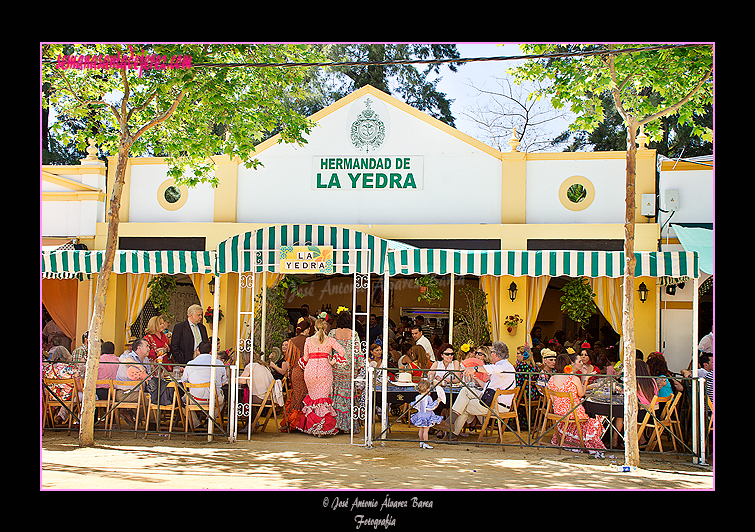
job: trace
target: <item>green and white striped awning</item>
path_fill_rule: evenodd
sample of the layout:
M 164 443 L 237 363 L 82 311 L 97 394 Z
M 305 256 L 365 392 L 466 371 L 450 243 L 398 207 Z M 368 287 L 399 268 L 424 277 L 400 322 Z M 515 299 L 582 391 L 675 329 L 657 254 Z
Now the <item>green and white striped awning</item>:
M 271 226 L 234 236 L 220 243 L 218 247 L 218 275 L 233 272 L 248 272 L 277 271 L 279 258 L 278 251 L 284 246 L 310 245 L 315 246 L 333 246 L 335 259 L 334 269 L 336 273 L 354 273 L 352 259 L 358 273 L 369 273 L 382 274 L 389 245 L 389 241 L 366 233 L 341 227 L 304 224 L 288 224 Z
M 453 273 L 458 275 L 531 276 L 622 277 L 624 268 L 624 252 L 600 251 L 559 251 L 495 250 L 491 251 L 430 249 L 415 248 L 389 251 L 387 259 L 389 275 L 435 274 L 444 275 Z M 646 276 L 652 277 L 673 276 L 699 277 L 697 253 L 689 252 L 636 252 L 635 277 Z
M 195 273 L 210 274 L 214 272 L 215 262 L 215 251 L 161 251 L 117 250 L 113 265 L 113 273 L 118 274 L 130 273 L 139 274 L 176 274 L 180 273 L 189 274 Z M 56 250 L 42 252 L 41 274 L 43 278 L 61 278 L 100 273 L 104 260 L 105 250 Z

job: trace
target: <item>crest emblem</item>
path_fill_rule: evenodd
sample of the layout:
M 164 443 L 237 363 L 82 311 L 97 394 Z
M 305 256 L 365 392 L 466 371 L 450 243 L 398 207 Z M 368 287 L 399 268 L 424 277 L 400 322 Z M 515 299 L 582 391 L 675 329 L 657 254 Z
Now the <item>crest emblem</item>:
M 385 138 L 385 125 L 376 112 L 369 108 L 372 102 L 369 98 L 365 100 L 366 109 L 361 112 L 353 123 L 351 129 L 351 140 L 353 145 L 358 149 L 368 152 L 377 149 L 383 142 Z

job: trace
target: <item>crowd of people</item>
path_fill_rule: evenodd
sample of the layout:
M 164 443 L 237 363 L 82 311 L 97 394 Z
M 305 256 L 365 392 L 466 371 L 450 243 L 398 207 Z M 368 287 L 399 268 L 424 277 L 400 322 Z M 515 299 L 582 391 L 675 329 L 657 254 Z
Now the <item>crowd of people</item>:
M 617 345 L 579 338 L 569 343 L 559 333 L 546 342 L 537 326 L 531 333 L 533 345 L 517 346 L 514 364 L 509 361 L 509 346 L 499 341 L 479 346 L 455 346 L 447 342 L 446 330 L 424 323 L 423 316 L 403 317 L 399 326 L 390 322 L 388 339 L 383 338 L 382 319 L 372 314 L 367 322 L 352 330 L 352 315 L 347 307 L 311 316 L 305 304 L 283 345 L 270 347 L 265 355 L 241 353 L 243 403 L 258 402 L 276 379 L 288 389 L 281 429 L 288 432 L 299 431 L 317 436 L 360 432 L 366 409 L 365 382 L 368 366 L 381 367 L 385 356 L 388 372 L 375 371 L 379 386 L 407 372 L 419 395 L 402 406 L 405 414 L 411 407 L 417 411 L 403 418 L 417 427 L 421 448 L 433 448 L 427 443 L 429 434 L 457 439 L 465 427 L 478 427 L 489 410 L 495 390 L 521 388 L 519 420 L 526 428 L 529 418 L 526 405 L 541 398 L 544 388 L 569 394 L 576 405 L 589 389 L 601 385 L 601 376 L 622 376 L 622 367 Z M 149 319 L 143 338 L 135 339 L 119 357 L 112 342 L 102 342 L 97 379 L 130 382 L 145 379 L 145 389 L 156 402 L 159 379 L 167 380 L 153 371 L 156 363 L 183 383 L 200 384 L 210 381 L 212 343 L 202 322 L 202 308 L 195 304 L 187 309 L 187 316 L 169 331 L 170 321 L 165 315 Z M 71 351 L 51 334 L 43 348 L 43 377 L 57 379 L 72 378 L 75 384 L 59 386 L 53 390 L 64 401 L 76 393 L 82 399 L 89 344 L 86 331 L 78 347 Z M 661 352 L 653 352 L 646 358 L 638 351 L 636 371 L 639 403 L 647 406 L 654 396 L 666 397 L 684 389 L 680 379 L 671 373 Z M 226 406 L 231 367 L 236 361 L 233 350 L 218 351 L 215 371 L 216 415 Z M 584 445 L 594 453 L 603 450 L 601 417 L 589 417 L 581 405 L 573 413 L 580 419 Z M 578 447 L 581 442 L 573 424 L 558 425 L 551 442 L 558 445 L 563 435 L 566 446 Z M 428 391 L 440 386 L 461 384 L 452 404 L 444 397 L 430 400 Z M 696 375 L 705 377 L 712 395 L 712 354 L 702 353 Z M 497 411 L 508 412 L 514 396 L 501 393 Z M 132 386 L 118 383 L 115 388 L 115 401 L 122 401 Z M 190 391 L 196 400 L 207 401 L 212 393 L 208 387 Z M 569 401 L 553 400 L 554 412 L 567 414 Z M 369 332 L 370 346 L 364 353 L 361 336 Z M 108 391 L 104 384 L 96 390 L 98 398 L 105 399 Z M 133 423 L 133 413 L 123 409 L 121 415 Z M 192 426 L 200 426 L 201 420 L 192 411 Z M 61 407 L 56 415 L 65 421 L 68 412 Z M 619 432 L 624 422 L 619 417 L 614 420 Z M 694 374 L 691 370 L 681 372 L 685 378 Z M 179 389 L 184 402 L 185 390 Z

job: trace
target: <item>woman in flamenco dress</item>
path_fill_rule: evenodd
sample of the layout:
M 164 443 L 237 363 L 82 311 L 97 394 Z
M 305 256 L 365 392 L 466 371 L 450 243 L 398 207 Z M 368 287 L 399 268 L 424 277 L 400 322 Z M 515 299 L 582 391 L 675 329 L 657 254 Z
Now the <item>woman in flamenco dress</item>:
M 302 416 L 303 400 L 307 393 L 307 386 L 304 377 L 304 371 L 303 366 L 299 363 L 304 353 L 305 342 L 309 335 L 309 330 L 310 324 L 308 320 L 300 320 L 297 325 L 296 336 L 289 341 L 287 350 L 285 355 L 289 368 L 289 374 L 290 392 L 284 408 L 287 417 L 281 421 L 282 430 L 290 432 L 297 427 Z
M 300 431 L 318 436 L 333 435 L 338 432 L 333 404 L 330 394 L 333 381 L 332 365 L 336 363 L 345 363 L 345 350 L 334 338 L 326 336 L 327 321 L 323 319 L 317 319 L 315 323 L 316 334 L 306 339 L 304 346 L 304 352 L 299 364 L 304 367 L 304 379 L 306 383 L 308 392 L 303 400 L 302 415 L 297 426 Z

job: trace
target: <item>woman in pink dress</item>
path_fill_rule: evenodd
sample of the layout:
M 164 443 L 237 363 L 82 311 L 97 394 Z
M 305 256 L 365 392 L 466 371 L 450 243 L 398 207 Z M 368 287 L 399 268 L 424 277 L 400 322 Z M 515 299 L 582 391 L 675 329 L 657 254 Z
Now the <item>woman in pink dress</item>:
M 547 384 L 548 388 L 554 391 L 570 393 L 571 401 L 567 398 L 553 397 L 553 412 L 560 416 L 564 416 L 571 410 L 571 404 L 578 404 L 586 391 L 578 375 L 557 375 L 560 373 L 564 373 L 567 367 L 573 363 L 570 356 L 564 353 L 559 355 L 556 360 L 555 375 L 551 377 Z M 581 404 L 569 416 L 570 420 L 575 417 L 579 420 L 584 444 L 588 449 L 590 453 L 599 453 L 606 448 L 601 439 L 603 431 L 602 422 L 602 416 L 590 418 Z M 579 435 L 576 424 L 570 423 L 566 429 L 566 434 L 564 440 L 564 446 L 571 447 L 581 447 Z M 566 420 L 557 424 L 551 443 L 560 446 Z
M 333 381 L 332 365 L 336 363 L 346 364 L 345 350 L 334 338 L 326 336 L 327 322 L 323 319 L 318 319 L 315 323 L 316 334 L 306 339 L 304 346 L 304 352 L 300 362 L 304 369 L 304 378 L 308 392 L 303 400 L 302 415 L 297 426 L 300 431 L 319 436 L 336 434 L 338 430 L 336 426 L 335 412 L 330 394 Z

